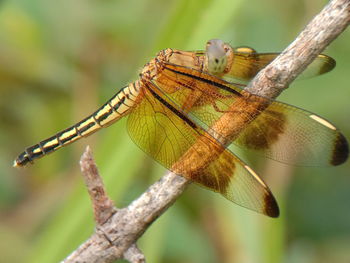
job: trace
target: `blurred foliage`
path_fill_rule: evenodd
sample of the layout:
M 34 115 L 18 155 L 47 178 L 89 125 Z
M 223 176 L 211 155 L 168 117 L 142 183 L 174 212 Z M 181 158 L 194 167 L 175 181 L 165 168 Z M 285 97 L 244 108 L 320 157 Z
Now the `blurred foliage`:
M 78 162 L 80 155 L 87 144 L 92 146 L 108 191 L 118 207 L 125 206 L 165 172 L 132 143 L 127 134 L 124 120 L 99 133 L 48 156 L 25 169 L 16 170 L 11 167 L 13 158 L 26 146 L 36 143 L 86 116 L 93 111 L 126 84 L 135 79 L 142 66 L 162 48 L 203 49 L 208 38 L 220 38 L 236 46 L 248 45 L 262 52 L 282 50 L 323 6 L 327 1 L 307 0 L 285 0 L 282 6 L 278 0 L 249 1 L 209 0 L 175 0 L 83 1 L 14 0 L 0 2 L 0 202 L 1 262 L 57 262 L 65 257 L 91 234 L 94 226 L 89 199 L 80 176 Z M 350 163 L 334 168 L 299 168 L 259 159 L 254 167 L 267 181 L 280 203 L 283 216 L 278 219 L 270 219 L 238 207 L 217 195 L 193 186 L 144 234 L 139 243 L 149 262 L 245 262 L 289 262 L 326 262 L 341 263 L 350 262 L 350 190 Z M 331 120 L 350 138 L 349 101 L 350 35 L 348 30 L 330 45 L 326 52 L 337 60 L 337 67 L 333 72 L 321 77 L 297 82 L 279 98 L 284 101 L 315 112 Z

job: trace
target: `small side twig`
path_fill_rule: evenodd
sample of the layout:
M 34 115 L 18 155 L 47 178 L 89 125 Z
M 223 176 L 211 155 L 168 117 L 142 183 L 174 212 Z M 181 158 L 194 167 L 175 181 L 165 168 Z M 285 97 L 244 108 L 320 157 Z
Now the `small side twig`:
M 146 262 L 145 257 L 143 254 L 135 244 L 133 244 L 124 254 L 124 259 L 127 260 L 132 263 L 144 263 Z
M 107 196 L 102 179 L 99 174 L 98 170 L 93 158 L 91 150 L 89 146 L 87 146 L 85 151 L 82 156 L 80 162 L 81 171 L 91 199 L 93 207 L 95 220 L 98 225 L 104 224 L 107 220 L 109 218 L 116 212 L 113 201 Z
M 95 162 L 93 158 L 92 151 L 88 145 L 81 158 L 80 162 L 80 166 L 83 177 L 88 190 L 94 211 L 94 215 L 96 223 L 96 233 L 103 237 L 108 242 L 110 246 L 113 246 L 113 241 L 109 239 L 108 235 L 100 228 L 110 218 L 119 210 L 114 206 L 114 203 L 108 196 L 104 186 L 102 178 L 99 174 L 98 169 Z M 122 257 L 132 263 L 145 263 L 145 257 L 135 244 L 132 244 L 125 252 Z M 90 245 L 79 247 L 83 250 L 90 248 Z M 73 262 L 81 262 L 76 257 Z M 69 260 L 68 258 L 65 260 Z

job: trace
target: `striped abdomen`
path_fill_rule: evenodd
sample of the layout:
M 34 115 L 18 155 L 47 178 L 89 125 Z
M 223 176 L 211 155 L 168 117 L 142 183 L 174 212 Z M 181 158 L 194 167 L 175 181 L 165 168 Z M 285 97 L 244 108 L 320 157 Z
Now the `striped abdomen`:
M 34 160 L 42 157 L 47 154 L 51 153 L 62 147 L 74 142 L 83 137 L 86 137 L 104 127 L 108 126 L 127 114 L 134 104 L 137 96 L 139 93 L 139 83 L 135 82 L 125 87 L 115 95 L 106 103 L 95 112 L 86 118 L 72 126 L 60 132 L 53 136 L 38 143 L 28 148 L 18 156 L 14 162 L 14 166 L 23 166 Z

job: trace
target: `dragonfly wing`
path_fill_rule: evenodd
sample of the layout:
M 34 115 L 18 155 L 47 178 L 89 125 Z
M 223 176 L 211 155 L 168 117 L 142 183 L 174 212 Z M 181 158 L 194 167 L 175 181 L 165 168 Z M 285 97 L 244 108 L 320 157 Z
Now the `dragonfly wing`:
M 243 91 L 235 86 L 211 75 L 180 66 L 174 65 L 167 65 L 157 81 L 161 83 L 171 83 L 177 85 L 177 89 L 169 94 L 174 101 L 185 109 L 208 130 L 226 113 L 231 111 L 232 115 L 231 122 L 240 125 L 239 121 L 242 117 L 248 120 L 249 125 L 245 125 L 237 136 L 232 139 L 234 144 L 247 149 L 252 150 L 272 159 L 291 164 L 316 166 L 321 165 L 337 165 L 346 161 L 349 151 L 346 139 L 334 125 L 317 115 L 290 105 L 260 97 Z M 187 105 L 193 96 L 198 98 L 191 105 Z M 252 105 L 261 105 L 251 110 Z M 211 133 L 221 133 L 218 129 Z
M 139 147 L 156 160 L 170 170 L 186 177 L 200 185 L 213 191 L 221 193 L 225 197 L 239 205 L 276 218 L 279 213 L 277 204 L 272 194 L 266 185 L 251 169 L 204 130 L 173 101 L 153 83 L 149 83 L 141 89 L 142 100 L 133 110 L 128 119 L 128 131 L 131 138 Z M 170 87 L 162 87 L 167 90 Z
M 221 194 L 229 200 L 239 205 L 272 217 L 278 217 L 279 211 L 277 203 L 275 199 L 267 186 L 256 173 L 227 149 L 221 153 L 217 159 L 209 164 L 203 172 L 192 173 L 190 179 L 198 178 L 195 182 L 203 186 Z
M 238 48 L 234 50 L 234 58 L 233 63 L 231 69 L 228 73 L 223 76 L 225 80 L 231 82 L 242 81 L 245 83 L 249 82 L 260 70 L 266 66 L 280 54 L 278 53 L 256 53 L 252 48 Z M 330 71 L 335 67 L 336 63 L 334 59 L 328 56 L 321 54 L 312 62 L 298 78 L 298 79 L 302 79 L 309 78 L 320 75 L 326 73 Z
M 338 165 L 346 161 L 349 152 L 347 142 L 345 138 L 334 125 L 317 115 L 284 103 L 274 101 L 269 107 L 265 110 L 242 131 L 233 144 L 259 152 L 269 158 L 283 162 L 292 164 L 316 166 L 321 165 Z

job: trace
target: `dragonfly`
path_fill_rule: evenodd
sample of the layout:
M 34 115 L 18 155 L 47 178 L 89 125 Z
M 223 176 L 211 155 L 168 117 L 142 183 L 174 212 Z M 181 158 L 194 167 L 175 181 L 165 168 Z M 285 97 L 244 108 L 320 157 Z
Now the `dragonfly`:
M 16 167 L 24 166 L 75 141 L 88 136 L 128 115 L 127 127 L 130 137 L 141 149 L 172 172 L 183 176 L 205 188 L 221 194 L 229 200 L 239 205 L 271 217 L 279 217 L 279 210 L 276 200 L 268 187 L 253 169 L 226 147 L 232 143 L 240 147 L 253 151 L 280 162 L 301 165 L 340 165 L 346 161 L 349 153 L 347 140 L 335 126 L 325 119 L 314 113 L 280 102 L 255 95 L 244 90 L 245 84 L 276 57 L 279 53 L 259 53 L 248 47 L 233 48 L 222 40 L 212 39 L 207 42 L 206 49 L 202 51 L 185 51 L 167 48 L 161 51 L 145 65 L 136 81 L 124 87 L 96 111 L 79 122 L 32 146 L 25 149 L 13 162 Z M 335 60 L 328 56 L 320 54 L 304 73 L 305 77 L 317 76 L 335 68 Z

